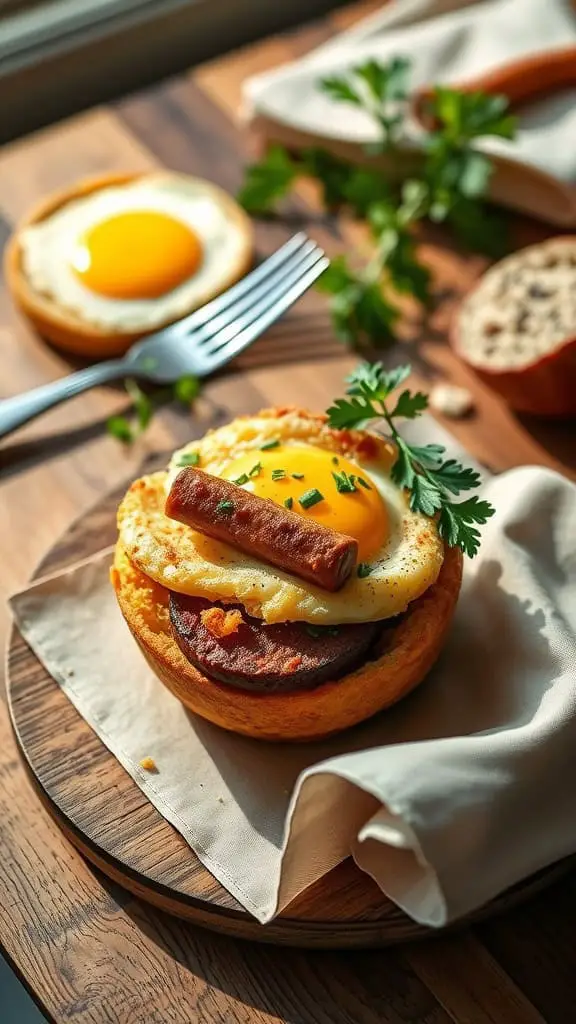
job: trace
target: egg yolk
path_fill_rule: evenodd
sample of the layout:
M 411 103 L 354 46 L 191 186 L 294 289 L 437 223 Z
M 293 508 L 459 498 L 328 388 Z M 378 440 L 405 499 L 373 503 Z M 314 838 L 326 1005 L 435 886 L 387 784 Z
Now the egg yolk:
M 131 300 L 157 298 L 174 289 L 195 273 L 202 261 L 202 247 L 198 238 L 185 224 L 161 212 L 133 210 L 118 214 L 92 226 L 79 238 L 71 258 L 72 267 L 84 286 L 99 294 L 110 298 Z
M 329 451 L 306 445 L 280 445 L 267 450 L 251 450 L 227 465 L 221 476 L 264 498 L 270 499 L 281 505 L 288 503 L 293 511 L 311 518 L 357 540 L 359 547 L 359 561 L 369 561 L 381 548 L 389 533 L 388 513 L 383 499 L 369 476 L 354 463 Z M 312 504 L 308 504 L 306 492 L 317 490 L 323 497 Z M 351 476 L 355 477 L 354 490 L 343 489 Z M 304 496 L 304 506 L 299 502 Z

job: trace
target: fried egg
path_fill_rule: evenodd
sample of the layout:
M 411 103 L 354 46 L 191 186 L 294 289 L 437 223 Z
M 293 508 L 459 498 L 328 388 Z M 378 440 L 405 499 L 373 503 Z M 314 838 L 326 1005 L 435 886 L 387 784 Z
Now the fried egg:
M 95 190 L 65 203 L 52 214 L 22 230 L 20 238 L 22 269 L 32 287 L 87 323 L 106 331 L 144 332 L 182 317 L 230 285 L 245 270 L 252 233 L 248 219 L 230 196 L 209 182 L 174 173 L 160 172 Z
M 265 411 L 256 416 L 239 418 L 174 453 L 167 472 L 160 472 L 134 482 L 120 505 L 118 519 L 120 543 L 133 563 L 150 578 L 176 592 L 243 605 L 250 614 L 271 622 L 295 620 L 324 624 L 379 620 L 399 614 L 437 580 L 443 558 L 443 545 L 432 520 L 410 510 L 407 496 L 389 476 L 395 453 L 386 441 L 365 432 L 338 431 L 327 428 L 324 417 L 291 409 Z M 293 511 L 308 516 L 358 540 L 360 564 L 339 592 L 330 593 L 170 519 L 164 513 L 165 499 L 173 480 L 185 465 L 195 465 L 211 474 L 230 480 L 262 497 L 284 504 L 290 497 Z M 299 500 L 313 489 L 322 496 L 313 505 Z

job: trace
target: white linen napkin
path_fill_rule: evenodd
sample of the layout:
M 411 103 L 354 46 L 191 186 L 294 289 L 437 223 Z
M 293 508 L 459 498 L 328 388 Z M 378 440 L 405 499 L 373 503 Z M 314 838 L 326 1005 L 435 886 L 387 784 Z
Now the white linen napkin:
M 412 63 L 412 85 L 459 83 L 525 55 L 556 50 L 576 43 L 576 12 L 570 0 L 391 0 L 383 9 L 300 60 L 246 80 L 244 90 L 246 105 L 255 127 L 271 139 L 291 145 L 321 145 L 345 156 L 364 159 L 364 147 L 377 139 L 377 128 L 364 112 L 353 106 L 336 103 L 317 89 L 318 80 L 325 75 L 340 73 L 370 58 L 385 62 L 394 56 L 408 56 Z M 490 187 L 494 200 L 565 227 L 576 226 L 576 89 L 570 88 L 534 102 L 522 112 L 516 140 L 489 140 L 483 147 L 495 157 L 497 169 Z M 417 148 L 423 131 L 411 121 L 405 136 L 405 145 Z
M 269 744 L 229 734 L 190 714 L 152 675 L 124 624 L 108 579 L 110 550 L 68 571 L 35 584 L 12 599 L 13 614 L 28 643 L 82 715 L 164 817 L 172 823 L 211 872 L 259 922 L 268 922 L 297 895 L 350 853 L 382 890 L 418 922 L 438 927 L 484 903 L 511 884 L 576 849 L 576 486 L 551 471 L 523 466 L 487 482 L 482 491 L 498 511 L 485 529 L 480 555 L 466 566 L 463 589 L 447 646 L 426 682 L 396 707 L 331 740 L 301 745 Z M 148 773 L 138 764 L 146 756 L 154 757 L 158 773 Z M 439 428 L 426 427 L 427 440 L 438 438 Z

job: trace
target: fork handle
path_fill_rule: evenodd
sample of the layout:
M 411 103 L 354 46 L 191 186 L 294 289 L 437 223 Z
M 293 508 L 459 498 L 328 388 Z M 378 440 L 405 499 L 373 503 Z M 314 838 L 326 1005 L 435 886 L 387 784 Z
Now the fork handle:
M 61 379 L 7 399 L 0 400 L 0 438 L 4 437 L 38 416 L 61 403 L 97 385 L 118 379 L 125 375 L 127 371 L 125 359 L 119 359 L 97 364 L 69 375 Z

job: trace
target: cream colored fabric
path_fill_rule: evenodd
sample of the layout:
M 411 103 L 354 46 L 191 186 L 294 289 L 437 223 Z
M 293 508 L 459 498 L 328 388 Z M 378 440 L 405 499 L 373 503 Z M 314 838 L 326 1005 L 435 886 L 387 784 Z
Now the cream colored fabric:
M 396 55 L 409 56 L 413 65 L 413 87 L 433 83 L 458 83 L 528 54 L 551 51 L 576 44 L 576 14 L 570 0 L 419 0 L 390 0 L 380 11 L 302 59 L 246 81 L 245 88 L 246 108 L 256 128 L 272 139 L 294 145 L 320 144 L 342 155 L 363 159 L 364 146 L 377 139 L 377 129 L 364 113 L 351 105 L 337 104 L 318 91 L 317 82 L 324 75 L 339 73 L 369 58 L 385 61 Z M 497 172 L 491 183 L 492 195 L 499 202 L 562 226 L 576 226 L 576 89 L 572 88 L 539 100 L 523 111 L 516 141 L 490 140 L 484 148 L 497 158 Z M 422 134 L 417 124 L 411 123 L 404 139 L 407 147 L 418 147 Z
M 393 709 L 333 740 L 301 746 L 262 743 L 228 734 L 187 713 L 150 673 L 122 619 L 108 581 L 109 551 L 68 572 L 33 586 L 12 600 L 13 611 L 25 637 L 72 702 L 161 813 L 180 832 L 210 871 L 259 921 L 266 922 L 295 895 L 351 853 L 387 894 L 417 920 L 436 927 L 480 905 L 520 878 L 576 850 L 576 486 L 551 471 L 523 467 L 486 482 L 484 492 L 499 511 L 485 531 L 480 555 L 466 566 L 464 585 L 449 643 L 429 678 L 415 693 Z M 159 773 L 147 773 L 138 764 L 146 756 L 154 757 Z

